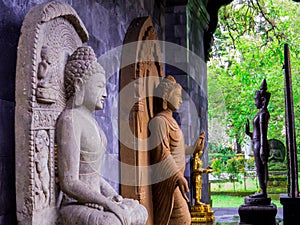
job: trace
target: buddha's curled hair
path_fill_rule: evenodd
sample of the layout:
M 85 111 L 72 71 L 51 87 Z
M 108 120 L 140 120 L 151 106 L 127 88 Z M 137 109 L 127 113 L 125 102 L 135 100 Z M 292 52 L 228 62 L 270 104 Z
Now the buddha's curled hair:
M 178 82 L 177 84 L 175 78 L 171 75 L 167 75 L 166 77 L 162 79 L 157 87 L 156 86 L 154 97 L 154 114 L 156 114 L 164 110 L 164 101 L 168 101 L 172 92 L 172 90 L 177 89 L 177 88 L 181 89 L 181 86 Z
M 97 59 L 93 49 L 89 46 L 84 46 L 77 48 L 74 52 L 68 59 L 65 69 L 64 85 L 65 85 L 66 94 L 67 100 L 74 95 L 76 91 L 80 90 L 84 82 L 88 80 L 92 74 L 99 73 L 104 74 L 104 70 L 102 66 L 97 62 Z
M 177 88 L 180 88 L 181 90 L 181 85 L 177 83 L 176 82 L 175 78 L 171 75 L 167 75 L 166 77 L 162 79 L 162 80 L 159 84 L 156 89 L 156 97 L 158 97 L 167 100 L 169 99 L 169 94 L 170 96 L 171 91 Z

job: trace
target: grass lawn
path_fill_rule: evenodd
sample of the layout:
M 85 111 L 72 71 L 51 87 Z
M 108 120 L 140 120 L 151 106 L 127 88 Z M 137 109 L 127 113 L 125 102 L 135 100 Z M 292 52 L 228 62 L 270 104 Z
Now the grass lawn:
M 242 191 L 251 192 L 256 192 L 257 189 L 258 191 L 258 187 L 257 178 L 247 178 L 244 184 L 244 180 L 242 183 L 237 182 L 236 181 L 234 185 L 233 182 L 212 183 L 211 184 L 211 192 L 238 192 Z
M 212 206 L 210 207 L 217 208 L 237 208 L 244 203 L 244 196 L 232 196 L 226 195 L 220 194 L 222 195 L 213 195 L 211 196 L 212 202 Z M 282 207 L 279 200 L 273 200 L 273 197 L 272 199 L 272 203 L 273 203 L 278 207 Z
M 237 208 L 244 203 L 244 199 L 245 197 L 255 193 L 258 191 L 258 187 L 257 178 L 247 178 L 246 183 L 242 182 L 243 183 L 235 182 L 235 187 L 232 182 L 215 183 L 211 183 L 210 185 L 211 191 L 212 207 L 217 208 Z M 278 207 L 282 207 L 279 200 L 279 193 L 272 194 L 268 192 L 269 197 L 271 197 L 273 203 Z

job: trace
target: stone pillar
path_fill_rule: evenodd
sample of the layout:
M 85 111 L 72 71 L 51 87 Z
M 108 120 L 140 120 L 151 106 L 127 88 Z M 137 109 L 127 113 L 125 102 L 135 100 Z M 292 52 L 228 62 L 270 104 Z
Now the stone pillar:
M 189 0 L 188 3 L 187 21 L 188 37 L 188 41 L 187 45 L 190 52 L 188 61 L 190 82 L 189 83 L 189 95 L 192 101 L 195 105 L 198 113 L 199 122 L 200 126 L 200 132 L 205 131 L 207 133 L 205 143 L 208 143 L 209 136 L 208 129 L 208 120 L 207 83 L 207 69 L 205 60 L 204 49 L 204 32 L 207 28 L 209 20 L 209 17 L 205 5 L 206 0 Z M 203 174 L 202 202 L 206 203 L 210 203 L 209 189 L 208 174 Z M 208 148 L 207 144 L 206 144 L 202 158 L 203 168 L 206 168 L 208 165 Z M 192 57 L 194 53 L 197 55 L 196 61 L 194 61 L 195 57 Z M 194 123 L 194 119 L 191 117 L 191 124 Z
M 204 50 L 203 39 L 204 31 L 207 27 L 208 23 L 208 15 L 205 8 L 205 1 L 201 0 L 191 0 L 187 1 L 181 0 L 176 1 L 167 1 L 165 13 L 166 15 L 165 21 L 166 37 L 166 41 L 185 47 L 187 52 L 179 54 L 168 52 L 169 48 L 165 50 L 166 62 L 174 62 L 175 66 L 166 64 L 166 74 L 172 74 L 183 88 L 183 103 L 179 111 L 174 115 L 184 134 L 186 144 L 192 145 L 202 130 L 207 134 L 207 78 L 206 65 L 204 57 Z M 202 202 L 209 203 L 209 190 L 208 177 L 207 174 L 203 176 Z M 208 158 L 207 146 L 206 145 L 202 158 L 203 166 L 207 168 Z M 190 181 L 190 157 L 187 157 L 187 165 L 185 173 L 186 178 Z
M 297 220 L 300 207 L 300 199 L 299 197 L 293 198 L 291 197 L 287 194 L 281 194 L 280 197 L 280 202 L 283 206 L 283 215 L 284 225 L 291 225 L 295 224 L 296 219 Z
M 299 193 L 298 174 L 298 170 L 296 140 L 295 128 L 294 109 L 294 103 L 292 87 L 292 77 L 290 63 L 290 59 L 289 46 L 285 43 L 284 50 L 284 64 L 283 68 L 285 69 L 285 90 L 286 130 L 286 138 L 288 169 L 288 194 L 282 194 L 280 197 L 280 201 L 283 206 L 283 214 L 284 224 L 287 225 L 294 224 L 298 217 L 298 213 L 300 209 L 300 198 Z

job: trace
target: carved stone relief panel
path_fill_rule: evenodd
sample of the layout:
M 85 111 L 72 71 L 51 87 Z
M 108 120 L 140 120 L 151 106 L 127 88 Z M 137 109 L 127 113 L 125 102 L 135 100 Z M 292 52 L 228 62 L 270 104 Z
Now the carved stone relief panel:
M 35 157 L 34 169 L 35 177 L 34 175 L 35 188 L 34 186 L 35 205 L 36 209 L 40 209 L 45 207 L 49 205 L 50 195 L 50 173 L 48 164 L 49 160 L 49 155 L 50 139 L 47 131 L 45 130 L 38 130 L 35 134 L 34 144 L 35 146 L 35 152 L 34 159 Z
M 37 5 L 28 12 L 23 22 L 18 48 L 16 79 L 16 102 L 15 119 L 16 153 L 16 171 L 17 215 L 18 224 L 47 224 L 52 225 L 57 223 L 58 213 L 57 207 L 59 203 L 58 198 L 58 188 L 55 168 L 56 164 L 55 160 L 55 131 L 56 121 L 66 103 L 64 84 L 64 71 L 67 58 L 84 42 L 88 40 L 88 34 L 82 22 L 74 10 L 70 5 L 59 2 L 50 2 Z

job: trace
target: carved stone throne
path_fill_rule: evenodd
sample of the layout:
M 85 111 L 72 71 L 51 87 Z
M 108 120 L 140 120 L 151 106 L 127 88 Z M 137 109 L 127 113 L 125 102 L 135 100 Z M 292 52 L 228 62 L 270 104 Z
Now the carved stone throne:
M 34 6 L 26 16 L 23 22 L 18 48 L 16 78 L 16 105 L 15 116 L 16 182 L 17 216 L 18 224 L 47 225 L 58 224 L 58 209 L 60 204 L 58 182 L 56 167 L 56 149 L 55 132 L 56 120 L 65 106 L 64 74 L 64 70 L 67 59 L 82 43 L 88 41 L 88 34 L 86 29 L 75 11 L 70 5 L 59 2 L 50 2 Z

